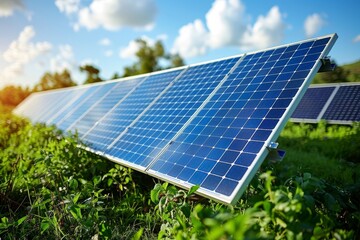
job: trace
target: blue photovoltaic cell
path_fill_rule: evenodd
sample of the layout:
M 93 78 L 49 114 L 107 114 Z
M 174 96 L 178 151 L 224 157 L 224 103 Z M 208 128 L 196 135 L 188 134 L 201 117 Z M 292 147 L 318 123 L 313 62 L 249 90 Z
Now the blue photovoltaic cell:
M 53 118 L 57 116 L 57 114 L 66 109 L 66 107 L 74 101 L 79 97 L 85 92 L 85 90 L 80 88 L 70 88 L 64 92 L 65 94 L 58 97 L 55 104 L 51 105 L 51 107 L 47 108 L 44 114 L 41 115 L 39 119 L 35 120 L 38 121 L 44 122 L 48 124 L 51 120 Z
M 81 128 L 76 125 L 75 125 L 77 121 L 82 115 L 88 111 L 90 111 L 95 104 L 103 97 L 107 95 L 116 84 L 116 82 L 111 82 L 107 84 L 103 84 L 98 86 L 96 91 L 94 91 L 86 101 L 83 101 L 75 106 L 74 107 L 71 112 L 70 112 L 56 125 L 61 129 L 66 130 L 70 130 L 74 131 Z
M 97 150 L 105 151 L 108 146 L 125 130 L 146 108 L 183 70 L 175 70 L 163 73 L 156 73 L 146 78 L 146 80 L 139 85 L 130 96 L 125 99 L 103 118 L 101 120 L 83 139 L 91 146 Z M 104 107 L 98 106 L 102 108 Z
M 41 109 L 40 105 L 42 101 L 42 100 L 46 98 L 43 93 L 34 93 L 27 97 L 25 101 L 21 102 L 21 104 L 19 104 L 13 112 L 18 115 L 29 118 L 31 120 L 33 120 L 34 115 L 35 117 L 37 112 L 41 111 Z
M 52 118 L 47 121 L 48 124 L 53 124 L 57 125 L 58 128 L 65 131 L 66 129 L 67 128 L 63 128 L 58 124 L 64 119 L 73 112 L 73 110 L 77 108 L 78 105 L 85 101 L 98 89 L 100 85 L 97 85 L 93 86 L 88 86 L 86 87 L 84 92 L 77 98 L 73 101 L 72 101 L 64 108 L 60 111 Z
M 246 56 L 215 94 L 177 139 L 171 143 L 166 151 L 155 161 L 151 167 L 152 174 L 161 173 L 162 177 L 174 182 L 178 179 L 191 185 L 198 185 L 202 188 L 227 196 L 232 195 L 246 173 L 258 158 L 266 146 L 265 143 L 274 132 L 284 114 L 294 99 L 324 49 L 330 38 L 320 40 L 301 43 L 257 53 Z
M 324 114 L 322 118 L 326 120 L 333 121 L 360 121 L 360 85 L 352 85 L 350 86 L 340 86 L 333 99 Z
M 315 87 L 315 86 L 311 88 L 308 88 L 302 99 L 294 112 L 291 117 L 293 118 L 300 119 L 310 119 L 317 120 L 318 117 L 335 88 L 336 87 Z
M 26 109 L 22 114 L 22 115 L 27 117 L 33 122 L 44 122 L 47 120 L 43 118 L 43 115 L 46 115 L 53 108 L 58 105 L 59 100 L 64 98 L 68 95 L 69 91 L 51 91 L 53 92 L 48 92 L 44 94 L 38 93 L 34 94 L 33 98 L 32 99 L 32 108 Z
M 332 35 L 244 55 L 167 71 L 159 72 L 123 80 L 33 94 L 13 112 L 29 117 L 33 121 L 39 121 L 57 125 L 60 129 L 76 131 L 90 150 L 100 152 L 110 159 L 183 187 L 189 188 L 194 185 L 199 185 L 198 193 L 225 203 L 235 203 L 268 153 L 268 143 L 275 141 L 278 135 L 303 95 L 311 80 L 321 65 L 320 58 L 326 56 L 337 38 Z M 324 112 L 325 106 L 330 106 L 323 116 L 333 119 L 353 119 L 359 117 L 359 87 L 330 87 L 325 91 L 308 94 L 315 97 L 324 108 L 318 107 L 305 113 L 312 117 Z M 325 99 L 330 94 L 334 98 L 330 105 Z M 335 112 L 340 108 L 345 110 L 339 114 Z
M 126 80 L 118 82 L 114 82 L 114 86 L 96 102 L 89 111 L 83 111 L 83 115 L 73 124 L 77 131 L 79 136 L 88 144 L 94 149 L 99 150 L 99 147 L 94 145 L 94 141 L 98 142 L 99 140 L 101 143 L 101 136 L 97 137 L 94 139 L 91 138 L 91 134 L 86 137 L 84 137 L 90 130 L 94 130 L 95 126 L 99 127 L 99 121 L 111 111 L 115 106 L 141 83 L 144 79 L 142 76 L 137 78 L 131 78 L 130 80 Z
M 127 162 L 141 166 L 146 167 L 167 144 L 195 112 L 206 99 L 214 90 L 219 83 L 239 59 L 238 57 L 224 60 L 191 67 L 160 97 L 136 122 L 136 123 L 127 130 L 122 137 L 106 150 L 107 154 L 121 159 Z

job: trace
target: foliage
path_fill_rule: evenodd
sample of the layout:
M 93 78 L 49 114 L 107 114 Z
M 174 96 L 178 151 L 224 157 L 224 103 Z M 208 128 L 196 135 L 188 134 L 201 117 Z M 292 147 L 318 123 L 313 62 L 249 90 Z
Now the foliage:
M 77 85 L 76 84 L 72 79 L 70 72 L 66 69 L 62 71 L 64 72 L 58 73 L 53 73 L 47 72 L 41 77 L 40 82 L 35 85 L 33 91 L 42 91 L 54 89 L 69 87 Z
M 316 151 L 323 154 L 328 157 L 334 157 L 341 160 L 360 163 L 360 124 L 356 123 L 352 126 L 332 125 L 328 125 L 325 121 L 321 121 L 318 125 L 300 124 L 289 123 L 286 131 L 283 131 L 281 136 L 287 140 L 281 141 L 281 142 L 286 148 L 293 146 L 298 139 L 302 139 L 300 143 L 296 143 L 296 148 L 303 151 Z
M 349 77 L 349 81 L 353 82 L 360 81 L 360 61 L 358 61 L 348 64 L 346 64 L 342 66 L 345 70 L 350 72 Z
M 30 90 L 28 88 L 24 88 L 20 86 L 13 86 L 9 85 L 11 86 L 6 86 L 2 89 L 0 91 L 0 106 L 1 104 L 4 108 L 8 108 L 11 109 L 18 105 L 21 102 L 30 94 Z
M 120 73 L 119 75 L 116 71 L 111 77 L 110 79 L 117 79 L 121 78 Z
M 85 72 L 87 76 L 85 82 L 84 80 L 84 84 L 88 84 L 93 83 L 100 82 L 103 80 L 100 77 L 100 70 L 94 66 L 87 64 L 88 65 L 80 66 L 79 68 L 81 72 Z
M 134 234 L 138 223 L 142 219 L 140 210 L 145 204 L 145 199 L 143 195 L 146 191 L 140 192 L 131 170 L 114 164 L 78 147 L 78 141 L 76 136 L 63 136 L 61 132 L 52 127 L 47 127 L 40 124 L 33 126 L 24 120 L 10 115 L 0 121 L 1 138 L 0 165 L 0 235 L 2 239 L 43 238 L 90 238 L 96 236 L 104 238 L 124 236 Z
M 155 183 L 150 177 L 113 163 L 79 147 L 81 143 L 77 137 L 70 134 L 65 135 L 57 129 L 39 124 L 31 125 L 28 121 L 5 113 L 0 118 L 0 239 L 7 239 L 151 239 L 348 239 L 355 239 L 360 236 L 360 195 L 360 181 L 345 183 L 341 186 L 337 186 L 334 179 L 342 172 L 333 172 L 334 177 L 326 180 L 322 178 L 325 174 L 316 177 L 310 173 L 288 171 L 280 172 L 282 161 L 276 165 L 263 164 L 262 169 L 254 179 L 241 199 L 235 206 L 227 206 L 196 196 L 197 185 L 188 190 L 181 190 L 167 183 Z M 357 126 L 344 128 L 331 127 L 324 124 L 318 126 L 289 124 L 280 140 L 298 146 L 308 138 L 313 139 L 338 136 L 340 144 L 342 138 L 353 137 L 359 132 Z M 319 143 L 318 154 L 331 154 Z M 309 145 L 304 144 L 301 148 L 303 152 L 308 151 Z
M 136 56 L 137 60 L 132 66 L 125 67 L 123 77 L 131 76 L 141 74 L 148 73 L 164 69 L 165 68 L 171 68 L 185 65 L 183 59 L 177 54 L 173 55 L 173 54 L 166 53 L 163 45 L 161 41 L 156 42 L 153 47 L 149 45 L 147 41 L 140 39 L 135 40 L 139 46 L 139 50 L 136 52 Z M 169 62 L 169 67 L 164 67 L 162 66 L 164 61 Z
M 308 173 L 297 177 L 291 178 L 282 185 L 274 185 L 275 179 L 270 172 L 264 172 L 260 177 L 257 188 L 262 199 L 258 201 L 252 206 L 246 206 L 246 204 L 240 204 L 234 208 L 215 204 L 199 204 L 195 205 L 188 201 L 188 197 L 195 189 L 191 189 L 186 195 L 182 190 L 176 191 L 173 187 L 169 188 L 166 184 L 156 185 L 152 193 L 152 199 L 157 205 L 157 213 L 163 221 L 158 237 L 168 239 L 311 239 L 330 239 L 335 238 L 351 239 L 354 235 L 354 230 L 346 230 L 347 226 L 354 229 L 359 226 L 357 215 L 341 215 L 342 211 L 350 209 L 358 215 L 360 210 L 350 201 L 348 205 L 348 196 L 339 190 L 328 185 L 323 181 L 313 177 Z M 154 200 L 153 195 L 158 195 L 158 192 L 163 193 L 159 200 Z M 355 224 L 350 226 L 343 223 L 350 221 Z
M 335 71 L 324 72 L 316 74 L 315 78 L 313 79 L 313 83 L 332 83 L 351 82 L 355 82 L 360 81 L 360 61 L 354 63 L 341 66 L 337 66 L 334 70 Z

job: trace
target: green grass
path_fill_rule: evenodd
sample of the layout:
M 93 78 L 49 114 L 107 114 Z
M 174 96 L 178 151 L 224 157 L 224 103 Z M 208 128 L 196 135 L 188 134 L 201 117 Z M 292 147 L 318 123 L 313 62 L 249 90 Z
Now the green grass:
M 350 72 L 349 79 L 349 80 L 354 82 L 356 81 L 360 81 L 360 61 L 356 61 L 356 62 L 348 64 L 342 66 L 345 70 Z
M 352 239 L 360 237 L 360 184 L 358 179 L 359 167 L 359 126 L 347 127 L 328 126 L 322 123 L 318 126 L 289 124 L 283 132 L 279 140 L 281 147 L 286 149 L 288 153 L 284 161 L 274 164 L 264 164 L 236 206 L 226 206 L 194 195 L 196 187 L 185 191 L 109 161 L 77 147 L 79 142 L 76 136 L 64 135 L 57 129 L 39 124 L 33 125 L 23 119 L 7 114 L 1 114 L 0 122 L 0 239 L 196 239 Z
M 288 177 L 295 174 L 303 172 L 308 172 L 325 180 L 340 186 L 344 186 L 355 183 L 360 181 L 360 125 L 349 126 L 327 125 L 324 121 L 317 125 L 303 124 L 295 124 L 289 123 L 282 133 L 279 139 L 280 147 L 286 149 L 286 156 L 282 163 L 278 164 L 279 175 L 285 174 Z

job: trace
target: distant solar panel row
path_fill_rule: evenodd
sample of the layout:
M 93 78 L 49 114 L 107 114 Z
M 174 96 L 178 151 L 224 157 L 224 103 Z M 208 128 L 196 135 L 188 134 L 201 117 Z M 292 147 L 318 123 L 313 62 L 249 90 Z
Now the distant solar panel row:
M 303 122 L 316 123 L 321 120 L 325 120 L 330 123 L 341 124 L 351 124 L 354 122 L 360 122 L 360 83 L 335 83 L 331 84 L 319 84 L 310 86 L 291 117 L 291 121 L 296 122 Z
M 33 121 L 56 125 L 64 131 L 77 131 L 81 139 L 87 144 L 89 149 L 105 156 L 112 160 L 185 188 L 195 185 L 200 185 L 198 193 L 224 203 L 236 203 L 269 151 L 269 144 L 276 140 L 281 130 L 321 65 L 320 59 L 327 55 L 337 37 L 335 33 L 331 35 L 243 55 L 140 76 L 84 86 L 33 94 L 16 109 L 15 113 L 29 118 Z

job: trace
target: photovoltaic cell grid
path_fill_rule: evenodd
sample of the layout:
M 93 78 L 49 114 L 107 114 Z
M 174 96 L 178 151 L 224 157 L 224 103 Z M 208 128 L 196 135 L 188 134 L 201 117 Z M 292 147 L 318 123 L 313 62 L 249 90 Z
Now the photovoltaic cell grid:
M 95 128 L 91 129 L 84 137 L 84 140 L 90 144 L 95 150 L 106 152 L 108 146 L 118 138 L 131 124 L 156 98 L 183 70 L 175 70 L 148 76 L 145 81 L 140 84 L 132 93 L 121 102 L 114 106 L 98 123 Z M 120 94 L 109 94 L 109 98 L 114 98 Z M 99 109 L 104 109 L 101 101 L 99 104 Z M 96 110 L 89 113 L 97 112 Z
M 234 58 L 191 67 L 179 78 L 172 85 L 124 134 L 104 152 L 108 155 L 122 159 L 132 165 L 136 165 L 140 167 L 147 167 L 189 119 L 206 99 L 214 90 L 225 76 L 240 58 L 236 57 Z
M 292 115 L 293 120 L 294 119 L 299 119 L 299 121 L 312 121 L 316 122 L 318 121 L 318 117 L 331 95 L 335 89 L 335 87 L 327 86 L 329 87 L 318 87 L 308 88 L 304 96 L 301 100 L 299 104 L 296 109 Z
M 50 123 L 51 119 L 52 119 L 57 116 L 57 114 L 61 112 L 64 108 L 65 109 L 68 104 L 70 104 L 83 94 L 86 90 L 85 88 L 71 88 L 64 92 L 63 93 L 65 94 L 59 96 L 55 99 L 54 104 L 49 105 L 44 112 L 40 115 L 37 117 L 40 117 L 35 120 L 38 122 Z M 45 100 L 42 104 L 44 105 L 49 104 Z M 61 90 L 56 90 L 59 91 Z
M 67 91 L 52 91 L 54 92 L 41 93 L 37 93 L 33 94 L 29 97 L 28 101 L 24 103 L 24 106 L 21 106 L 21 110 L 20 108 L 16 108 L 15 113 L 27 117 L 32 121 L 35 122 L 43 122 L 41 118 L 47 111 L 52 109 L 58 102 L 58 98 L 59 100 L 70 93 Z
M 61 124 L 66 118 L 72 114 L 77 107 L 79 105 L 88 100 L 94 92 L 96 92 L 101 85 L 90 86 L 92 87 L 87 86 L 83 91 L 82 94 L 80 94 L 77 98 L 72 101 L 68 101 L 70 102 L 63 108 L 53 117 L 46 122 L 49 124 L 54 124 L 60 129 L 64 131 L 66 131 L 66 127 L 64 128 Z M 58 102 L 60 99 L 62 98 L 58 98 Z
M 73 125 L 74 129 L 78 131 L 79 136 L 88 144 L 94 149 L 99 150 L 105 146 L 106 142 L 102 139 L 106 138 L 106 131 L 104 132 L 102 128 L 101 121 L 111 110 L 131 93 L 144 79 L 144 77 L 138 77 L 118 82 L 115 82 L 116 85 L 101 98 L 93 106 L 83 113 L 83 114 Z M 103 133 L 95 136 L 89 132 L 95 129 L 99 131 Z
M 229 196 L 229 201 L 235 198 L 244 182 L 244 178 L 252 169 L 266 148 L 269 137 L 274 134 L 280 121 L 298 93 L 299 89 L 306 84 L 305 80 L 314 68 L 316 62 L 324 50 L 330 38 L 326 38 L 316 41 L 312 41 L 248 55 L 244 58 L 225 82 L 200 112 L 183 132 L 154 163 L 149 172 L 155 175 L 161 174 L 164 179 L 175 183 L 179 180 L 188 185 L 200 185 L 201 189 L 209 195 L 219 195 L 223 199 Z
M 44 98 L 44 94 L 38 94 L 34 93 L 29 96 L 22 102 L 13 110 L 13 113 L 31 119 L 31 113 L 34 112 L 38 112 L 39 110 L 39 105 L 41 102 L 41 98 Z
M 330 123 L 339 124 L 350 124 L 360 121 L 360 83 L 333 83 L 331 84 L 317 84 L 310 87 L 305 94 L 292 116 L 291 121 L 296 122 L 303 122 L 316 123 L 321 120 L 325 120 Z
M 101 152 L 112 160 L 145 172 L 183 187 L 189 187 L 195 184 L 200 185 L 198 193 L 225 203 L 234 203 L 238 199 L 268 153 L 268 145 L 275 140 L 321 64 L 319 59 L 327 55 L 337 37 L 332 35 L 245 55 L 143 76 L 128 80 L 68 89 L 63 91 L 33 95 L 15 111 L 26 116 L 39 114 L 48 123 L 56 123 L 62 130 L 76 129 L 84 141 L 89 144 L 91 150 Z M 24 111 L 26 106 L 37 111 L 29 112 Z M 35 106 L 40 103 L 42 107 Z
M 57 126 L 61 129 L 68 131 L 71 130 L 77 130 L 77 126 L 74 127 L 74 125 L 81 116 L 92 108 L 96 103 L 100 99 L 104 96 L 109 93 L 109 92 L 116 84 L 116 82 L 112 82 L 108 84 L 99 85 L 94 92 L 89 93 L 89 94 L 86 98 L 81 101 L 82 100 L 79 100 L 80 104 L 75 104 L 73 105 L 74 107 L 71 112 L 68 113 L 62 120 L 58 122 Z
M 340 86 L 336 94 L 328 107 L 325 112 L 322 118 L 326 120 L 333 121 L 347 121 L 351 122 L 356 121 L 360 121 L 360 85 L 352 85 L 350 86 Z

